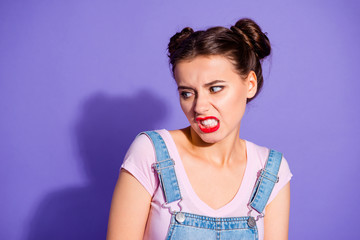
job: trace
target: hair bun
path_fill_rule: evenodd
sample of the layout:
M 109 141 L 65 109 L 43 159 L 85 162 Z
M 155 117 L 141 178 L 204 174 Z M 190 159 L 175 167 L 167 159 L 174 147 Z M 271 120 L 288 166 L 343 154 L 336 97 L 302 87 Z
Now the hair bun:
M 168 45 L 168 50 L 170 56 L 179 46 L 180 46 L 182 42 L 190 36 L 194 31 L 193 29 L 189 27 L 184 27 L 181 32 L 177 32 L 176 34 L 172 36 Z
M 261 29 L 252 19 L 244 18 L 237 21 L 235 25 L 231 27 L 231 30 L 236 33 L 242 35 L 242 36 L 245 41 L 258 57 L 260 59 L 262 59 L 270 55 L 271 51 L 271 47 L 270 42 L 267 36 L 263 33 Z

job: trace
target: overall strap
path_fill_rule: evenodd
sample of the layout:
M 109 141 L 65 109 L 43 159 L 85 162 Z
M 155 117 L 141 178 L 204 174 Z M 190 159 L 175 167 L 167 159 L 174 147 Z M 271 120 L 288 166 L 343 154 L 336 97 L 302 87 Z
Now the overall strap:
M 174 167 L 174 161 L 170 157 L 168 150 L 164 141 L 160 134 L 154 131 L 147 131 L 139 134 L 144 134 L 148 136 L 152 143 L 154 147 L 156 155 L 156 162 L 152 166 L 157 173 L 165 198 L 165 204 L 173 202 L 182 199 Z
M 278 173 L 280 166 L 282 158 L 282 153 L 271 149 L 264 169 L 263 168 L 260 172 L 250 199 L 248 206 L 251 212 L 252 208 L 262 215 L 258 216 L 263 217 L 263 211 L 270 196 L 274 186 L 279 180 Z

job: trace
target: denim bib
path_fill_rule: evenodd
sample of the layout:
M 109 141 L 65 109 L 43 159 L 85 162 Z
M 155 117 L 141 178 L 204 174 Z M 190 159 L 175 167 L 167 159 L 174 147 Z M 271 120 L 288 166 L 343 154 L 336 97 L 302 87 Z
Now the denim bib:
M 178 202 L 179 211 L 170 211 L 171 215 L 171 219 L 169 229 L 165 240 L 178 240 L 182 239 L 191 240 L 228 240 L 232 239 L 245 240 L 258 240 L 258 232 L 256 222 L 258 219 L 264 216 L 263 211 L 270 196 L 274 186 L 279 181 L 278 173 L 282 158 L 281 153 L 271 149 L 266 163 L 264 168 L 260 171 L 248 204 L 249 211 L 247 216 L 218 218 L 205 216 L 184 212 L 182 211 L 181 204 L 182 199 L 174 167 L 175 162 L 171 159 L 165 143 L 160 134 L 154 131 L 149 131 L 141 133 L 147 135 L 152 142 L 155 150 L 156 157 L 156 161 L 152 166 L 157 173 L 164 196 L 165 202 L 162 206 L 166 208 L 169 203 Z M 255 218 L 249 214 L 254 210 L 260 215 Z

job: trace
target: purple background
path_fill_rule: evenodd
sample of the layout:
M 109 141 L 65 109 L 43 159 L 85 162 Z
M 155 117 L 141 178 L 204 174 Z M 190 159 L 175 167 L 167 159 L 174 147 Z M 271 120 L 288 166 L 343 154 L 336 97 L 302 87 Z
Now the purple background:
M 354 239 L 359 236 L 357 227 L 360 197 L 358 189 L 360 119 L 359 73 L 360 35 L 360 4 L 356 1 L 244 1 L 192 1 L 188 0 L 174 1 L 159 0 L 143 1 L 0 1 L 0 153 L 0 239 L 28 240 L 43 239 L 105 239 L 108 215 L 112 192 L 123 157 L 130 143 L 139 131 L 160 128 L 174 129 L 186 126 L 187 122 L 179 106 L 175 83 L 170 74 L 166 54 L 168 39 L 185 26 L 201 29 L 216 25 L 230 26 L 242 17 L 252 17 L 267 32 L 273 47 L 272 59 L 265 63 L 265 86 L 258 99 L 249 104 L 241 129 L 241 137 L 284 152 L 293 173 L 291 202 L 290 239 Z

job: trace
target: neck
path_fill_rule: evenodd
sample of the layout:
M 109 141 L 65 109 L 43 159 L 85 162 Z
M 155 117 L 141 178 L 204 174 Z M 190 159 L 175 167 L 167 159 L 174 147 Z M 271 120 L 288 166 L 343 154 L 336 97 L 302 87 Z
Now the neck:
M 235 160 L 239 158 L 246 150 L 245 141 L 240 139 L 239 136 L 240 127 L 235 131 L 230 134 L 220 141 L 215 143 L 207 143 L 203 141 L 191 127 L 189 127 L 184 130 L 187 131 L 188 140 L 191 142 L 189 147 L 194 155 L 197 156 L 218 166 L 224 166 L 230 164 Z

